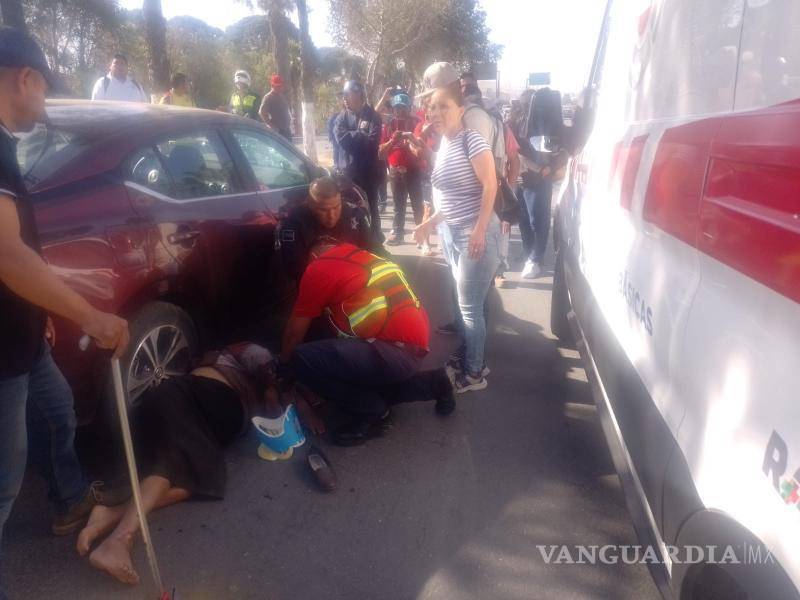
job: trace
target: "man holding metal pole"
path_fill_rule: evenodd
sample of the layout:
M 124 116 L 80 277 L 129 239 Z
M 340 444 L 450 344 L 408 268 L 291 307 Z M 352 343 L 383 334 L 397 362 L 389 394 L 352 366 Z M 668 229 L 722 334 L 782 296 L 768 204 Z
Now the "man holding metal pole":
M 36 123 L 45 120 L 45 94 L 55 81 L 41 49 L 33 38 L 18 29 L 3 27 L 0 31 L 0 535 L 20 487 L 25 469 L 28 446 L 27 421 L 31 428 L 31 455 L 42 459 L 40 466 L 48 480 L 55 513 L 51 531 L 63 536 L 81 527 L 94 505 L 108 501 L 99 487 L 87 481 L 73 446 L 76 423 L 71 390 L 51 357 L 50 347 L 56 340 L 47 313 L 56 314 L 76 323 L 103 348 L 115 350 L 115 357 L 123 353 L 129 341 L 128 325 L 124 319 L 97 310 L 52 273 L 43 259 L 32 205 L 27 195 L 16 157 L 16 139 L 12 133 L 30 131 Z

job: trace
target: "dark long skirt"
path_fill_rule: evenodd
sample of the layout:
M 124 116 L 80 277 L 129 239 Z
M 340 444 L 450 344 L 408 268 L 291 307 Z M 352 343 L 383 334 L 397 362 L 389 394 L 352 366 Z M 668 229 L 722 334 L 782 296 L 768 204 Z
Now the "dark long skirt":
M 227 475 L 223 447 L 231 442 L 240 431 L 243 419 L 243 408 L 236 393 L 229 386 L 209 378 L 187 375 L 182 377 L 169 379 L 144 394 L 132 417 L 136 453 L 141 476 L 158 475 L 169 480 L 173 486 L 185 489 L 193 494 L 219 498 L 224 496 Z

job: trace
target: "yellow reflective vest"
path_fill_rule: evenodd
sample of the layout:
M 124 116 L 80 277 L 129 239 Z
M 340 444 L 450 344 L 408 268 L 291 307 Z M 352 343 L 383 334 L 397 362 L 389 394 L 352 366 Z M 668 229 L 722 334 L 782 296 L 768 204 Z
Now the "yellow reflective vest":
M 241 116 L 258 119 L 259 103 L 259 96 L 251 91 L 242 96 L 237 90 L 231 96 L 229 105 L 231 113 Z

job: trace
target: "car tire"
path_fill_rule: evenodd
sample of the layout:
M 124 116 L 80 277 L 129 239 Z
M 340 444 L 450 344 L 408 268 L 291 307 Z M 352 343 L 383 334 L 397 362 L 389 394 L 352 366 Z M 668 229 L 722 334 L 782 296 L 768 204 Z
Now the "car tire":
M 197 356 L 199 349 L 198 337 L 193 321 L 183 309 L 171 303 L 156 301 L 145 305 L 129 319 L 130 343 L 126 352 L 120 360 L 124 386 L 127 391 L 128 410 L 135 407 L 145 391 L 160 384 L 163 380 L 185 374 L 190 370 L 192 360 Z
M 564 267 L 563 252 L 557 248 L 556 253 L 552 288 L 551 301 L 550 326 L 553 334 L 559 339 L 564 342 L 572 342 L 573 338 L 569 321 L 568 316 L 570 309 L 570 301 L 565 276 Z

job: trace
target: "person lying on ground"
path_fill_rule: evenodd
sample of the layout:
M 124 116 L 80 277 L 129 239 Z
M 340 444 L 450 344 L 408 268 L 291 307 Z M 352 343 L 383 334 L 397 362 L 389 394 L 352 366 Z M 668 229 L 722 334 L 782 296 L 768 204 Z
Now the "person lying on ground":
M 226 470 L 223 448 L 247 430 L 253 415 L 276 417 L 283 409 L 274 382 L 273 358 L 269 351 L 255 344 L 244 342 L 205 356 L 200 366 L 187 375 L 169 379 L 144 394 L 132 414 L 132 427 L 141 481 L 142 504 L 145 513 L 198 496 L 223 499 L 226 485 Z M 115 507 L 96 506 L 92 511 L 87 524 L 78 536 L 77 551 L 82 557 L 88 554 L 91 565 L 110 574 L 120 581 L 129 584 L 138 584 L 139 577 L 131 561 L 132 541 L 140 528 L 135 505 L 131 502 Z M 296 397 L 298 412 L 306 427 L 315 433 L 324 432 L 324 426 L 302 397 Z M 108 537 L 92 551 L 92 545 L 103 536 Z
M 311 250 L 321 236 L 331 237 L 374 253 L 383 253 L 382 244 L 374 237 L 369 221 L 367 210 L 343 200 L 337 182 L 332 177 L 322 177 L 313 181 L 309 189 L 309 197 L 307 201 L 293 209 L 285 219 L 281 221 L 278 234 L 278 242 L 284 267 L 288 275 L 299 283 L 308 263 Z
M 279 371 L 284 372 L 351 415 L 352 421 L 334 431 L 334 442 L 346 446 L 357 445 L 382 432 L 389 416 L 389 406 L 401 402 L 436 399 L 436 412 L 442 415 L 450 414 L 455 408 L 452 386 L 444 368 L 420 372 L 423 359 L 428 352 L 429 326 L 427 314 L 402 271 L 396 264 L 349 244 L 323 239 L 311 251 L 312 260 L 301 279 L 299 295 L 284 333 Z M 333 332 L 339 337 L 303 343 L 312 320 L 327 315 Z

